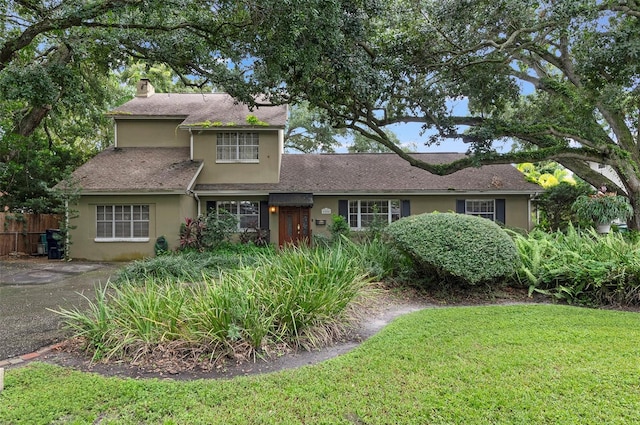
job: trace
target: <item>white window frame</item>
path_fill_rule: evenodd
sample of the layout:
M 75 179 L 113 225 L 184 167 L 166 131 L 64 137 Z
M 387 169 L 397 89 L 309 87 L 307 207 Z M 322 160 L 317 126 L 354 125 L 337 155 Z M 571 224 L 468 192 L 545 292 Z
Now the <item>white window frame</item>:
M 495 222 L 496 220 L 496 204 L 495 199 L 465 199 L 465 214 L 478 216 L 489 219 Z
M 249 227 L 243 227 L 242 217 L 255 217 L 255 228 L 260 229 L 260 201 L 236 200 L 225 200 L 216 202 L 216 211 L 217 215 L 222 210 L 229 212 L 237 219 L 237 231 L 252 231 L 254 230 L 253 226 Z M 254 209 L 257 212 L 249 214 L 243 213 L 242 205 L 246 206 L 250 203 L 250 208 Z
M 369 228 L 368 224 L 374 220 L 363 220 L 363 217 L 372 217 L 379 216 L 383 219 L 386 215 L 386 222 L 390 223 L 401 218 L 401 201 L 397 199 L 364 199 L 360 200 L 348 200 L 348 219 L 349 225 L 352 230 L 363 230 Z M 367 211 L 363 212 L 363 205 L 366 209 L 370 203 L 386 203 L 386 212 L 381 212 L 375 213 Z
M 96 215 L 95 242 L 148 242 L 150 239 L 149 235 L 150 231 L 150 206 L 147 204 L 107 204 L 103 205 L 96 205 Z M 116 236 L 118 224 L 124 224 L 129 225 L 129 236 Z M 99 227 L 101 224 L 110 226 L 110 236 L 106 236 L 105 234 L 99 235 Z M 139 232 L 135 225 L 143 225 L 142 232 Z M 143 228 L 146 224 L 146 229 Z M 137 233 L 141 234 L 134 236 Z
M 216 136 L 216 163 L 259 163 L 259 132 L 218 132 Z

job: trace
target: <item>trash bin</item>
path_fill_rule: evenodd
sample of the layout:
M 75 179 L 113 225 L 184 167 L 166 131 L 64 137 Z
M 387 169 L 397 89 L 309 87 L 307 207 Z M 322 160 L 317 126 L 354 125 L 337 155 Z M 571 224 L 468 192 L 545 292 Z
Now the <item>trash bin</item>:
M 46 237 L 47 247 L 48 259 L 61 259 L 63 256 L 63 244 L 61 239 L 61 234 L 59 229 L 46 229 Z

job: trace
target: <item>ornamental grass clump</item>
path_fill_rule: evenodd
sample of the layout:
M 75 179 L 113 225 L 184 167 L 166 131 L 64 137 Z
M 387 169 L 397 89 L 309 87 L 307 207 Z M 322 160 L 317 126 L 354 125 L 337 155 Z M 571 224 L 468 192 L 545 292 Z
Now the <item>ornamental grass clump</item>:
M 333 249 L 307 248 L 286 248 L 275 254 L 269 250 L 256 255 L 255 264 L 220 272 L 216 276 L 185 274 L 192 281 L 152 278 L 134 284 L 124 281 L 97 290 L 95 301 L 90 301 L 88 311 L 60 309 L 67 328 L 85 341 L 87 350 L 96 358 L 123 359 L 137 361 L 163 353 L 197 362 L 214 362 L 225 357 L 244 358 L 273 349 L 320 346 L 343 334 L 350 321 L 350 306 L 366 293 L 367 280 L 356 258 L 337 247 Z
M 472 284 L 501 282 L 515 272 L 519 262 L 518 254 L 514 243 L 510 236 L 494 222 L 480 217 L 451 213 L 429 213 L 402 218 L 388 226 L 386 232 L 397 247 L 411 257 L 417 266 L 443 280 L 460 280 L 464 283 Z

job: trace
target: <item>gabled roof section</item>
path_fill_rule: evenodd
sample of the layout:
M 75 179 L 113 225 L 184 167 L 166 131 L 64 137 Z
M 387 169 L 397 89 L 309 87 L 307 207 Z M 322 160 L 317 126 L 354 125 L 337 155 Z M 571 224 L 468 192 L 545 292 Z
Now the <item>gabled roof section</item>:
M 83 193 L 90 192 L 185 192 L 194 180 L 202 165 L 201 161 L 190 161 L 189 156 L 189 148 L 111 148 L 103 151 L 73 172 L 72 179 L 81 189 Z
M 320 194 L 369 194 L 401 193 L 430 194 L 461 192 L 479 192 L 534 193 L 542 191 L 539 186 L 526 181 L 523 175 L 512 165 L 490 165 L 477 168 L 468 168 L 449 175 L 438 176 L 412 166 L 396 154 L 287 154 L 283 155 L 280 182 L 276 184 L 238 184 L 196 185 L 196 191 L 261 191 L 286 193 L 297 192 Z M 431 163 L 444 163 L 463 158 L 465 154 L 453 153 L 420 153 L 412 156 Z
M 267 106 L 261 106 L 251 109 L 246 105 L 238 102 L 228 94 L 222 93 L 157 93 L 147 97 L 136 97 L 108 113 L 108 115 L 116 119 L 165 118 L 185 118 L 180 126 L 196 128 L 234 127 L 267 128 L 284 128 L 287 117 L 287 105 Z

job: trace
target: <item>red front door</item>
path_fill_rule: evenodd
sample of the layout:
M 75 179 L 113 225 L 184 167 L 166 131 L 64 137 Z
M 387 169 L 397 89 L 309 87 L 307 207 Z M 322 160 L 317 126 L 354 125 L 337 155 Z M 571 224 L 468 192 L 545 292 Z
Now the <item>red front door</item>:
M 280 207 L 279 216 L 279 245 L 293 244 L 297 245 L 301 243 L 309 243 L 311 239 L 310 218 L 310 208 L 306 207 Z

